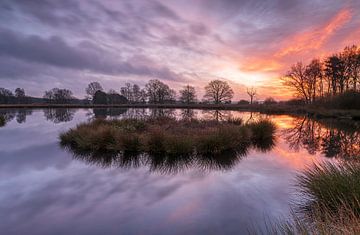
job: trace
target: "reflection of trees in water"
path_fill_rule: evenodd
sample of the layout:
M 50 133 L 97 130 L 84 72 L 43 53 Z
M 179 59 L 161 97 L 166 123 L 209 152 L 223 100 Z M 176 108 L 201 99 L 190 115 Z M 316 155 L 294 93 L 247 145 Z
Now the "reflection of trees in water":
M 26 122 L 26 118 L 27 116 L 32 114 L 32 110 L 24 109 L 20 109 L 16 115 L 16 121 L 19 123 L 24 123 Z
M 294 119 L 294 124 L 292 128 L 284 130 L 285 138 L 291 148 L 298 151 L 300 148 L 304 148 L 311 154 L 315 154 L 319 152 L 323 154 L 327 157 L 334 157 L 347 158 L 360 157 L 360 131 L 353 128 L 349 128 L 345 126 L 339 125 L 340 123 L 335 120 L 319 121 L 305 117 L 303 118 L 298 118 Z
M 149 117 L 152 118 L 174 118 L 176 117 L 175 112 L 175 110 L 173 109 L 161 109 L 153 108 L 155 109 L 150 109 L 150 112 Z
M 204 116 L 204 119 L 208 120 L 212 120 L 221 121 L 227 120 L 232 117 L 231 112 L 232 111 L 222 110 L 203 110 L 202 112 Z
M 55 123 L 68 122 L 72 120 L 76 112 L 76 109 L 58 108 L 51 108 L 47 109 L 44 109 L 43 111 L 46 119 Z
M 195 118 L 197 114 L 197 112 L 193 109 L 181 109 L 181 114 L 180 112 L 181 118 L 181 119 L 186 120 L 190 120 Z
M 127 109 L 125 108 L 95 108 L 93 109 L 93 113 L 95 117 L 95 118 L 99 118 L 114 117 L 118 117 L 122 115 L 127 112 Z
M 19 124 L 21 123 L 25 123 L 26 121 L 26 116 L 30 115 L 32 114 L 32 110 L 28 109 L 11 109 L 7 110 L 0 110 L 0 116 L 4 118 L 5 124 L 11 121 L 15 118 L 16 118 L 16 120 Z

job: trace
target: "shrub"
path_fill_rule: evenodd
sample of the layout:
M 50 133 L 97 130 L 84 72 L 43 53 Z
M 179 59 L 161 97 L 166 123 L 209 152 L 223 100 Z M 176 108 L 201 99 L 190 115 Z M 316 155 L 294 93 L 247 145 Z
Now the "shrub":
M 248 105 L 251 103 L 249 101 L 245 100 L 241 100 L 237 103 L 240 105 Z
M 267 105 L 272 105 L 277 104 L 277 102 L 274 98 L 270 97 L 269 97 L 265 99 L 264 104 Z
M 5 126 L 6 122 L 4 117 L 2 116 L 0 116 L 0 127 L 1 127 Z

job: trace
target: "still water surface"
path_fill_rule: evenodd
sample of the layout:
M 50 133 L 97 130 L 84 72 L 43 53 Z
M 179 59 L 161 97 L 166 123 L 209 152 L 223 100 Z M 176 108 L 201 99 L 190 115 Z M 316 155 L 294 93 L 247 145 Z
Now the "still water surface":
M 193 110 L 77 109 L 13 110 L 0 110 L 0 115 L 6 116 L 7 124 L 0 128 L 0 234 L 245 234 L 250 227 L 263 226 L 266 221 L 288 216 L 290 212 L 290 204 L 298 199 L 295 185 L 296 181 L 295 175 L 315 161 L 323 160 L 340 161 L 360 154 L 360 134 L 353 128 L 347 128 L 327 122 L 320 123 L 309 119 L 284 115 L 274 116 L 266 116 L 255 113 L 237 112 L 222 112 Z M 196 167 L 189 166 L 176 171 L 156 170 L 146 164 L 118 165 L 103 165 L 77 158 L 59 146 L 59 133 L 64 132 L 80 123 L 99 117 L 138 117 L 144 115 L 172 115 L 178 118 L 187 118 L 191 116 L 209 119 L 223 119 L 230 116 L 242 117 L 244 121 L 251 121 L 260 118 L 269 118 L 275 122 L 278 128 L 276 134 L 276 145 L 270 150 L 266 152 L 251 150 L 247 155 L 230 165 L 214 167 Z

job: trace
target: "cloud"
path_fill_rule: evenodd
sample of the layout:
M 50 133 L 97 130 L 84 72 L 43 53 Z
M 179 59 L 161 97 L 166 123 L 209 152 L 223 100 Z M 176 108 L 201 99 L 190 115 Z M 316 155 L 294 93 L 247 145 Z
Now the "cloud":
M 323 46 L 326 41 L 340 28 L 344 26 L 352 17 L 352 12 L 348 9 L 343 9 L 334 16 L 326 25 L 304 32 L 299 33 L 291 36 L 291 37 L 284 40 L 284 44 L 287 44 L 274 56 L 282 57 L 291 54 L 300 52 L 302 53 L 310 51 L 308 50 L 318 49 Z
M 360 10 L 360 4 L 355 1 L 321 0 L 316 1 L 306 0 L 285 1 L 281 0 L 266 1 L 260 0 L 195 0 L 191 2 L 169 0 L 105 1 L 47 0 L 38 1 L 16 0 L 2 0 L 0 4 L 0 79 L 7 82 L 2 86 L 15 86 L 28 85 L 30 81 L 42 81 L 47 88 L 55 82 L 58 86 L 73 84 L 74 79 L 79 81 L 72 89 L 81 90 L 85 79 L 99 80 L 112 86 L 129 80 L 142 84 L 153 77 L 166 80 L 176 89 L 191 81 L 197 87 L 208 82 L 209 78 L 225 74 L 227 79 L 241 85 L 255 83 L 248 80 L 269 81 L 297 60 L 305 60 L 336 51 L 349 44 L 359 43 L 359 16 L 354 13 Z M 183 76 L 183 74 L 207 74 L 208 76 L 195 77 Z M 259 85 L 270 86 L 264 83 Z
M 66 69 L 83 70 L 87 70 L 99 73 L 114 75 L 121 74 L 138 75 L 158 77 L 167 80 L 177 80 L 181 77 L 166 67 L 158 66 L 154 63 L 151 64 L 152 67 L 144 65 L 138 65 L 119 58 L 89 42 L 84 41 L 74 46 L 68 44 L 65 40 L 58 36 L 54 36 L 45 39 L 35 35 L 27 36 L 17 34 L 9 30 L 0 29 L 0 56 L 4 56 L 27 62 L 31 64 L 35 64 L 35 68 L 40 64 L 45 64 L 51 66 L 60 67 Z M 2 75 L 11 75 L 13 70 L 3 70 L 6 74 Z M 29 65 L 24 66 L 29 68 Z

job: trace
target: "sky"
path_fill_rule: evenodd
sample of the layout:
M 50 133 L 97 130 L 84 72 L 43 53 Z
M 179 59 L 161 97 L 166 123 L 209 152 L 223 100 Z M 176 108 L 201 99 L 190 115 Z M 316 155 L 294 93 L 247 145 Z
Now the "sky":
M 291 65 L 299 61 L 307 63 L 314 58 L 322 58 L 332 53 L 340 51 L 346 46 L 355 44 L 360 45 L 360 0 L 182 0 L 101 0 L 0 0 L 0 86 L 13 90 L 18 87 L 24 87 L 28 95 L 42 96 L 44 91 L 55 87 L 71 89 L 78 98 L 85 97 L 85 88 L 89 82 L 96 81 L 100 82 L 106 90 L 113 89 L 119 91 L 125 82 L 136 83 L 143 87 L 150 79 L 159 79 L 177 91 L 187 83 L 196 87 L 199 98 L 203 95 L 204 86 L 210 81 L 216 79 L 228 81 L 235 93 L 234 99 L 246 98 L 246 88 L 256 87 L 259 100 L 271 96 L 278 100 L 288 99 L 292 95 L 281 84 L 280 78 Z

